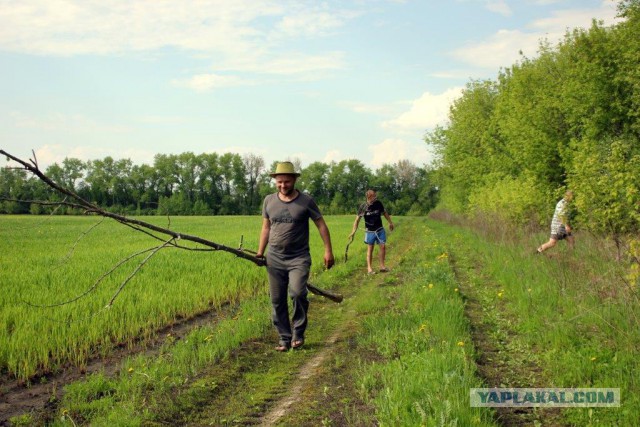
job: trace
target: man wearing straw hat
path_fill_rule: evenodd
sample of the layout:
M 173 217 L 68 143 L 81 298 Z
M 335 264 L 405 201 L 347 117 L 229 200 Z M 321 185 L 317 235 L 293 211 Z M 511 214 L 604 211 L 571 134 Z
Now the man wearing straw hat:
M 272 307 L 272 320 L 280 338 L 276 351 L 285 351 L 300 348 L 304 343 L 309 303 L 306 284 L 310 273 L 311 261 L 309 246 L 309 218 L 314 222 L 324 243 L 324 266 L 329 269 L 335 264 L 329 230 L 316 203 L 310 196 L 295 189 L 296 178 L 301 175 L 296 172 L 291 162 L 277 163 L 276 170 L 269 175 L 274 178 L 277 192 L 265 197 L 262 210 L 263 222 L 257 256 L 262 257 L 268 245 L 266 257 Z M 292 318 L 290 322 L 287 296 L 287 292 L 291 298 L 293 305 Z

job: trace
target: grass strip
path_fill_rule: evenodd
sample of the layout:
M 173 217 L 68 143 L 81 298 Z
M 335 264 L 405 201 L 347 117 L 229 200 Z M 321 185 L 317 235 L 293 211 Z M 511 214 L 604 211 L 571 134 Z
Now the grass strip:
M 640 340 L 639 315 L 638 290 L 627 288 L 618 278 L 625 267 L 602 255 L 602 242 L 587 236 L 580 236 L 574 253 L 562 245 L 541 256 L 534 254 L 535 242 L 545 240 L 543 235 L 505 241 L 462 227 L 430 222 L 431 227 L 439 238 L 446 241 L 458 265 L 469 278 L 464 293 L 478 301 L 493 340 L 501 351 L 493 362 L 502 377 L 501 383 L 489 386 L 526 387 L 600 387 L 621 389 L 622 406 L 618 408 L 561 408 L 558 423 L 573 425 L 640 425 L 640 383 L 636 374 L 640 369 L 640 351 L 636 343 Z M 525 376 L 520 372 L 523 365 L 530 368 Z
M 395 271 L 398 277 L 386 284 L 384 279 L 379 285 L 375 297 L 364 301 L 356 307 L 364 329 L 358 339 L 358 346 L 369 350 L 369 355 L 362 357 L 357 378 L 361 393 L 375 408 L 377 421 L 382 425 L 494 425 L 492 411 L 485 408 L 471 408 L 469 404 L 469 389 L 482 386 L 475 369 L 473 344 L 470 337 L 469 325 L 464 314 L 464 305 L 448 261 L 448 255 L 443 244 L 421 218 L 413 231 L 410 248 Z

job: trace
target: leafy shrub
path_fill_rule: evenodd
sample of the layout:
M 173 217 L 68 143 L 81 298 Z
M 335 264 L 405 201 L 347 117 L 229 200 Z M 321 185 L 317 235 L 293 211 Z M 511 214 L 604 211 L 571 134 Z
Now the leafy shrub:
M 534 181 L 526 177 L 505 177 L 479 188 L 469 196 L 470 214 L 475 215 L 483 213 L 493 214 L 496 218 L 517 225 L 525 224 L 533 217 L 539 217 L 539 212 L 544 211 L 545 198 L 541 191 L 537 189 Z

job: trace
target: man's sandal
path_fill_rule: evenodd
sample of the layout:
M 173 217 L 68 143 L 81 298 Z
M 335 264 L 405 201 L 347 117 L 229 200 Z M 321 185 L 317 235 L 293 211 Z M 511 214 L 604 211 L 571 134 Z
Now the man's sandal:
M 285 352 L 289 350 L 289 345 L 283 344 L 279 344 L 279 345 L 275 347 L 275 350 L 279 352 Z
M 292 347 L 293 349 L 297 349 L 301 348 L 304 344 L 304 340 L 302 339 L 297 339 L 292 342 Z

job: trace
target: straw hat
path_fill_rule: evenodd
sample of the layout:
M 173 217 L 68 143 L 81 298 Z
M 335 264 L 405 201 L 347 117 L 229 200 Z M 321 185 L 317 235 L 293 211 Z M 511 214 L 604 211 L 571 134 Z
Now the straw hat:
M 300 173 L 295 172 L 295 169 L 293 163 L 286 161 L 285 162 L 281 162 L 277 164 L 275 172 L 268 174 L 272 177 L 275 177 L 277 175 L 292 175 L 297 177 L 300 176 Z

